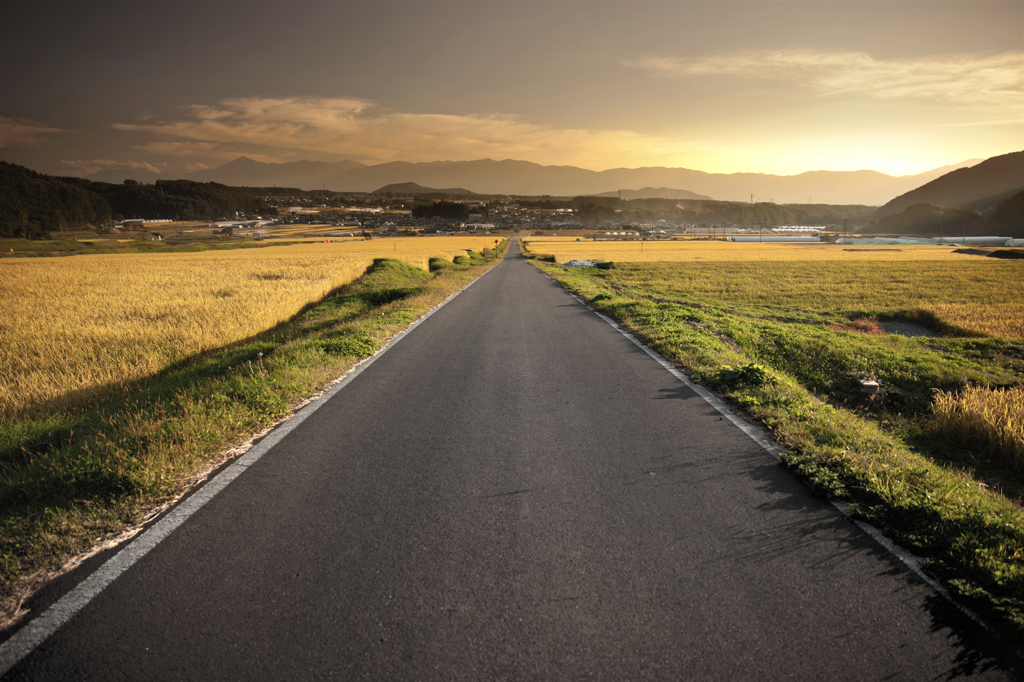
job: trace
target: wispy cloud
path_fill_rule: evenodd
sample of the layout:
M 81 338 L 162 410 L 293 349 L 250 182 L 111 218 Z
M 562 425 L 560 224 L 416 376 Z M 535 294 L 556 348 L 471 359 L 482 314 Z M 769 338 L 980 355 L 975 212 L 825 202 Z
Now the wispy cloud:
M 76 171 L 86 174 L 92 174 L 103 170 L 122 169 L 144 170 L 160 174 L 165 167 L 166 169 L 166 164 L 155 164 L 147 162 L 135 161 L 130 160 L 122 161 L 103 159 L 93 159 L 91 160 L 61 160 L 62 164 Z
M 114 125 L 118 130 L 153 134 L 153 141 L 140 143 L 137 147 L 150 152 L 175 155 L 218 156 L 237 149 L 260 149 L 265 160 L 289 160 L 306 157 L 309 153 L 342 155 L 376 161 L 432 161 L 440 159 L 462 160 L 488 157 L 526 159 L 541 163 L 566 164 L 605 169 L 610 158 L 623 165 L 676 162 L 686 151 L 678 141 L 621 130 L 562 129 L 535 124 L 510 115 L 454 115 L 400 112 L 378 107 L 375 103 L 357 99 L 307 98 L 245 98 L 225 100 L 217 104 L 187 107 L 179 119 Z
M 0 116 L 0 148 L 30 148 L 38 146 L 47 136 L 70 132 L 65 130 L 48 126 L 40 122 L 24 119 L 13 118 Z
M 218 145 L 209 142 L 160 140 L 152 142 L 140 143 L 135 145 L 136 149 L 159 155 L 184 156 L 208 155 L 218 151 Z
M 863 52 L 793 49 L 777 51 L 747 51 L 687 60 L 674 58 L 652 57 L 624 62 L 628 66 L 638 68 L 660 76 L 683 79 L 711 76 L 725 76 L 766 81 L 782 81 L 826 96 L 848 94 L 855 94 L 871 98 L 911 98 L 958 105 L 1012 107 L 1019 113 L 1024 93 L 1024 54 L 1015 52 L 986 56 L 968 55 L 902 59 L 879 59 Z

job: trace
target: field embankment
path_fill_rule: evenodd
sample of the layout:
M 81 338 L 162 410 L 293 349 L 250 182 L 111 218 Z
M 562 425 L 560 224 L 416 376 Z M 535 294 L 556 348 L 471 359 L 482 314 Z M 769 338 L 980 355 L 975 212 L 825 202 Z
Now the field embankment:
M 203 348 L 165 368 L 83 402 L 57 400 L 10 412 L 0 424 L 0 594 L 5 618 L 14 615 L 24 597 L 72 557 L 142 521 L 156 509 L 175 499 L 225 458 L 225 451 L 289 414 L 292 409 L 376 350 L 409 324 L 495 264 L 499 252 L 481 247 L 473 258 L 462 254 L 449 261 L 434 255 L 432 272 L 396 259 L 372 258 L 362 277 L 332 290 L 327 265 L 291 265 L 247 264 L 240 282 L 228 285 L 218 279 L 204 297 L 212 307 L 220 303 L 217 286 L 237 286 L 239 309 L 226 308 L 235 320 L 258 316 L 260 329 L 237 331 L 244 337 L 212 348 Z M 304 300 L 296 297 L 291 317 L 283 321 L 261 313 L 261 299 L 254 306 L 245 286 L 267 281 L 288 288 L 290 278 L 311 283 Z M 151 327 L 160 321 L 143 316 L 132 318 L 128 327 Z M 210 312 L 196 328 L 217 324 L 225 312 Z M 139 345 L 158 342 L 160 334 L 151 332 Z M 205 286 L 199 267 L 194 286 Z M 131 291 L 120 291 L 123 298 L 133 299 Z M 429 256 L 416 256 L 425 266 Z
M 126 386 L 204 351 L 244 339 L 292 317 L 307 304 L 356 279 L 378 256 L 388 256 L 425 269 L 431 256 L 449 259 L 494 245 L 491 237 L 457 237 L 453 238 L 414 238 L 303 244 L 265 248 L 141 254 L 105 254 L 59 258 L 6 259 L 0 262 L 0 296 L 5 302 L 5 317 L 0 322 L 0 365 L 6 369 L 0 377 L 0 425 L 14 418 L 37 417 L 82 406 L 122 393 Z
M 1024 333 L 1001 337 L 970 330 L 1024 329 L 1018 304 L 1024 273 L 1024 263 L 994 260 L 919 259 L 917 252 L 903 260 L 788 259 L 742 260 L 743 245 L 725 258 L 714 258 L 717 244 L 704 254 L 705 262 L 616 263 L 610 270 L 564 268 L 541 262 L 538 266 L 597 310 L 609 316 L 770 429 L 787 450 L 783 461 L 823 495 L 849 502 L 853 514 L 883 528 L 892 537 L 924 559 L 926 568 L 963 600 L 988 615 L 1019 640 L 1024 640 L 1024 461 L 1024 433 L 1005 418 L 1019 409 L 1020 386 L 1024 384 Z M 893 319 L 929 324 L 936 336 L 911 338 L 885 333 L 881 323 Z M 561 253 L 559 259 L 595 257 L 578 244 L 575 253 Z M 533 245 L 537 253 L 554 251 L 551 242 Z

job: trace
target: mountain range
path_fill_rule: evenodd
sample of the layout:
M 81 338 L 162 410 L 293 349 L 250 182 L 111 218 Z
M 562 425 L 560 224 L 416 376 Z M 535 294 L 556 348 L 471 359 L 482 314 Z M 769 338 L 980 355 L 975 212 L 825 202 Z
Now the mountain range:
M 421 196 L 439 195 L 452 196 L 461 196 L 465 197 L 476 196 L 476 194 L 468 190 L 461 188 L 446 188 L 440 189 L 423 186 L 413 182 L 407 182 L 388 185 L 379 188 L 372 193 L 377 194 L 416 195 Z
M 40 237 L 59 229 L 107 222 L 116 214 L 128 217 L 155 218 L 174 216 L 184 219 L 211 220 L 238 212 L 257 213 L 265 207 L 257 199 L 282 177 L 294 179 L 339 171 L 338 176 L 370 177 L 380 193 L 413 194 L 429 200 L 430 195 L 474 197 L 471 191 L 460 187 L 437 189 L 410 181 L 376 186 L 386 170 L 353 162 L 328 163 L 265 164 L 245 159 L 208 171 L 196 181 L 158 179 L 154 184 L 135 182 L 99 182 L 81 178 L 47 176 L 23 167 L 0 161 L 0 236 Z M 1024 238 L 1024 150 L 987 159 L 969 167 L 955 168 L 928 180 L 882 205 L 843 205 L 821 198 L 817 204 L 802 203 L 797 207 L 780 202 L 710 201 L 691 191 L 651 186 L 600 193 L 580 192 L 574 201 L 599 204 L 627 199 L 652 199 L 681 209 L 680 202 L 699 205 L 710 203 L 736 211 L 798 209 L 804 221 L 813 213 L 816 224 L 871 217 L 870 232 L 947 235 L 951 231 L 966 235 L 991 234 Z M 411 167 L 455 166 L 459 174 L 469 167 L 520 170 L 528 182 L 534 169 L 555 176 L 567 167 L 545 167 L 527 163 L 486 161 L 439 164 L 403 164 L 404 173 Z M 619 169 L 622 174 L 636 176 L 651 170 L 732 181 L 738 176 L 715 175 L 679 169 Z M 754 176 L 776 182 L 804 178 L 842 179 L 865 174 L 819 173 L 796 176 Z M 779 214 L 768 218 L 743 214 L 724 222 L 774 222 L 790 219 L 790 224 L 807 224 Z M 218 173 L 236 173 L 224 181 L 239 183 L 242 189 L 210 181 Z M 277 193 L 291 194 L 294 190 L 285 184 Z M 495 182 L 496 173 L 480 182 Z M 574 168 L 571 172 L 599 174 Z M 875 179 L 882 174 L 866 173 Z
M 306 190 L 321 190 L 329 178 L 342 175 L 353 170 L 366 168 L 365 164 L 354 161 L 323 162 L 306 160 L 287 163 L 264 163 L 242 156 L 217 168 L 204 170 L 186 174 L 181 178 L 202 182 L 216 182 L 231 186 L 262 187 L 278 186 L 283 187 L 293 187 Z
M 961 168 L 945 174 L 895 198 L 883 205 L 875 212 L 874 217 L 880 218 L 898 213 L 918 204 L 930 204 L 943 207 L 971 209 L 987 216 L 1008 199 L 1024 189 L 1024 150 L 990 158 L 969 168 Z
M 711 197 L 686 190 L 682 190 L 662 187 L 657 188 L 651 187 L 644 187 L 638 190 L 626 189 L 619 190 L 615 192 L 606 192 L 599 195 L 605 197 L 617 197 L 623 200 L 650 199 L 711 200 Z
M 815 171 L 789 176 L 754 173 L 718 174 L 679 168 L 655 167 L 594 171 L 571 166 L 546 166 L 526 161 L 481 159 L 473 161 L 393 162 L 368 166 L 357 161 L 266 163 L 242 157 L 216 168 L 182 175 L 182 179 L 247 187 L 273 186 L 355 192 L 373 192 L 385 186 L 412 182 L 428 187 L 458 187 L 479 194 L 575 196 L 586 195 L 616 194 L 621 190 L 647 193 L 646 188 L 662 188 L 669 198 L 678 198 L 682 192 L 728 201 L 770 201 L 778 203 L 858 204 L 878 206 L 956 169 L 972 166 L 981 160 L 976 159 L 914 175 L 893 176 L 873 171 Z

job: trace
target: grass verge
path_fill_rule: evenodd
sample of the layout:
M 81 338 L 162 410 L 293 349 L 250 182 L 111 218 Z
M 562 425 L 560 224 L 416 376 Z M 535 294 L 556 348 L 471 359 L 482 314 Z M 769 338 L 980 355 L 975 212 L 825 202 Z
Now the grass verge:
M 358 362 L 371 355 L 417 319 L 490 268 L 505 249 L 468 257 L 465 267 L 442 268 L 434 274 L 395 260 L 377 259 L 361 279 L 334 292 L 285 323 L 242 342 L 199 356 L 141 383 L 136 390 L 88 411 L 53 415 L 42 421 L 6 423 L 0 433 L 0 619 L 8 626 L 20 618 L 23 600 L 83 553 L 150 519 L 238 451 L 238 446 L 285 417 Z
M 611 282 L 605 270 L 572 270 L 537 262 L 536 266 L 666 357 L 675 360 L 695 379 L 720 392 L 732 404 L 771 430 L 787 451 L 782 462 L 822 495 L 851 503 L 854 515 L 882 528 L 886 534 L 924 559 L 925 567 L 963 601 L 997 623 L 1017 644 L 1024 643 L 1024 480 L 1020 468 L 978 442 L 951 437 L 933 411 L 934 391 L 960 392 L 971 386 L 1010 387 L 1024 384 L 1024 343 L 992 338 L 911 338 L 873 333 L 875 325 L 863 321 L 863 311 L 831 312 L 732 304 L 683 296 L 667 298 L 658 292 Z M 880 390 L 868 394 L 862 382 L 876 381 Z

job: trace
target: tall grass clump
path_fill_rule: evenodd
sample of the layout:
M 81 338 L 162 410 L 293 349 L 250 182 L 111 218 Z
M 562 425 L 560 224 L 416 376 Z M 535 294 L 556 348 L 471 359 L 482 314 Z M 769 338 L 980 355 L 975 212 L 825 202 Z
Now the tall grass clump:
M 936 391 L 933 408 L 938 430 L 956 438 L 965 444 L 977 445 L 986 450 L 989 455 L 1018 470 L 1024 468 L 1024 387 L 993 388 L 972 386 L 958 392 Z
M 441 257 L 430 257 L 428 264 L 428 268 L 431 273 L 455 267 L 453 262 Z

